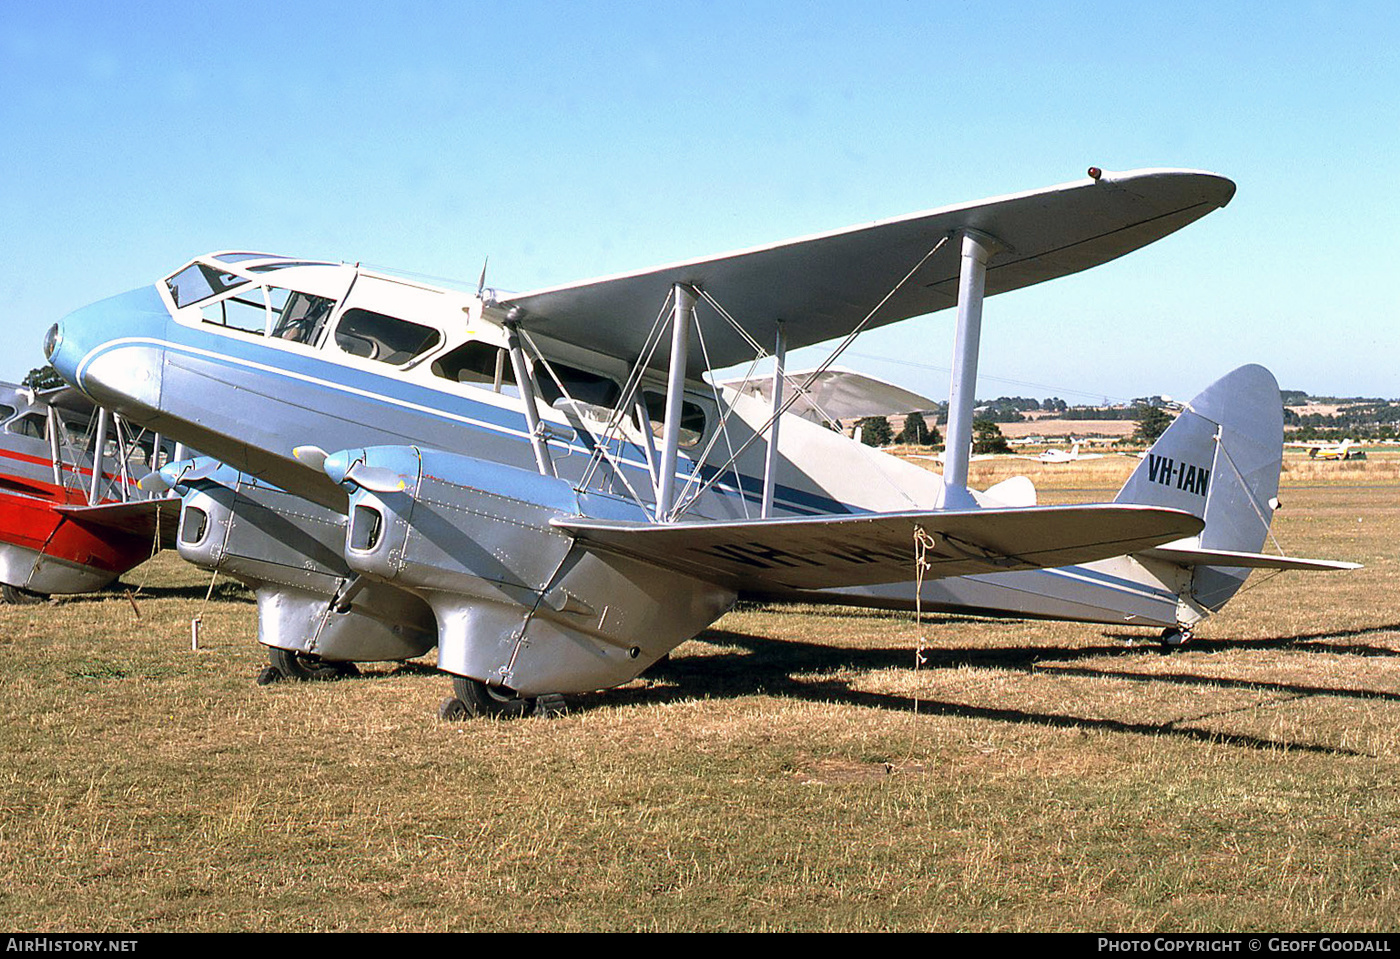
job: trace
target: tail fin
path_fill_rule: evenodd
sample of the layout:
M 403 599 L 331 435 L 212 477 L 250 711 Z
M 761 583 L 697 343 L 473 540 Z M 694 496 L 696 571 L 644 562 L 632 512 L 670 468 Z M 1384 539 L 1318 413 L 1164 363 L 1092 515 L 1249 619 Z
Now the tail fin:
M 1206 525 L 1198 537 L 1184 544 L 1202 549 L 1251 553 L 1258 552 L 1267 539 L 1277 495 L 1282 459 L 1283 426 L 1281 397 L 1274 376 L 1261 366 L 1247 365 L 1225 375 L 1195 397 L 1147 453 L 1114 501 L 1185 509 L 1204 519 Z M 1218 610 L 1236 593 L 1250 573 L 1248 568 L 1196 565 L 1190 587 L 1191 599 L 1211 611 Z

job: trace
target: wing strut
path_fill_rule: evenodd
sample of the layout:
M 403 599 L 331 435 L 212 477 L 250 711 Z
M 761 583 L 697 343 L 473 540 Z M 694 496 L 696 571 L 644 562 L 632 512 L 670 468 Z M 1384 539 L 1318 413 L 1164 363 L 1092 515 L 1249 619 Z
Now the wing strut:
M 962 231 L 962 248 L 953 367 L 951 378 L 945 461 L 943 509 L 976 508 L 977 504 L 967 488 L 972 439 L 972 425 L 987 262 L 990 257 L 1006 249 L 1005 245 L 991 236 L 970 229 Z
M 666 400 L 663 445 L 661 452 L 660 482 L 654 515 L 659 522 L 668 520 L 674 496 L 675 476 L 687 360 L 689 332 L 693 316 L 696 297 L 694 289 L 677 282 L 674 286 L 674 299 L 672 341 Z
M 785 376 L 786 333 L 785 324 L 778 320 L 777 325 L 775 352 L 775 363 L 772 382 L 772 424 L 768 441 L 761 511 L 761 517 L 765 519 L 771 518 L 774 497 L 778 452 L 779 428 L 783 406 L 783 392 Z
M 518 321 L 508 321 L 505 325 L 507 336 L 507 344 L 530 435 L 530 439 L 539 471 L 543 476 L 556 477 L 555 472 L 536 405 L 536 395 L 532 378 L 521 347 Z
M 92 471 L 88 497 L 88 505 L 96 505 L 99 500 L 101 482 L 103 474 L 105 448 L 110 414 L 105 406 L 98 409 L 98 420 L 95 444 L 93 448 L 92 459 Z
M 56 408 L 50 404 L 46 410 L 47 426 L 54 483 L 62 493 L 65 483 L 62 471 L 61 450 L 59 436 L 60 423 Z

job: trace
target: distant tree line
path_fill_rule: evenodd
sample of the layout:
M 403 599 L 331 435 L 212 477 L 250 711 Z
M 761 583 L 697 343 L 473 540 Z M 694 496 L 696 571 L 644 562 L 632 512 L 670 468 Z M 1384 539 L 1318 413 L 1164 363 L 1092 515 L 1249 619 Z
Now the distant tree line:
M 1060 413 L 1060 418 L 1068 420 L 1134 420 L 1138 418 L 1140 409 L 1153 407 L 1072 407 Z
M 901 431 L 896 435 L 887 417 L 883 416 L 866 417 L 858 421 L 861 439 L 865 445 L 880 447 L 896 443 L 921 446 L 938 446 L 941 442 L 941 436 L 937 428 L 929 426 L 921 414 L 917 412 L 906 415 Z

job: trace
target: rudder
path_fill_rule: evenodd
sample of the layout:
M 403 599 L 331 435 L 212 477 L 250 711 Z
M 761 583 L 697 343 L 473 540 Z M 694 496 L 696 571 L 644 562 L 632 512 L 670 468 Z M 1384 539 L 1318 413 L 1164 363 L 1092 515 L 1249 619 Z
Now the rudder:
M 1197 395 L 1151 448 L 1120 491 L 1114 502 L 1161 506 L 1186 510 L 1204 518 L 1206 526 L 1192 544 L 1204 548 L 1257 553 L 1266 542 L 1275 506 L 1282 460 L 1283 426 L 1281 398 L 1274 375 L 1260 365 L 1247 365 L 1228 373 Z M 1222 607 L 1243 584 L 1250 570 L 1232 567 L 1195 566 L 1190 591 L 1193 600 L 1212 612 Z

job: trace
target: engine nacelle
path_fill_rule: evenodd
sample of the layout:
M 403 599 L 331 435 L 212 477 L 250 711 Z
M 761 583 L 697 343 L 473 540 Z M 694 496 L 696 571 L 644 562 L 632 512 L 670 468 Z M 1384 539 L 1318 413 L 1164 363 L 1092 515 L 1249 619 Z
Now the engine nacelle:
M 426 654 L 436 643 L 436 626 L 431 611 L 417 596 L 377 583 L 357 592 L 345 607 L 332 609 L 332 600 L 355 578 L 341 555 L 346 523 L 343 515 L 241 476 L 229 479 L 233 486 L 207 479 L 183 496 L 177 548 L 182 558 L 202 568 L 220 571 L 253 588 L 258 604 L 258 640 L 265 645 L 314 654 L 328 661 L 360 661 L 405 660 Z
M 380 490 L 352 487 L 344 556 L 351 570 L 421 595 L 437 616 L 440 668 L 529 695 L 596 690 L 624 683 L 724 613 L 735 602 L 733 591 L 626 557 L 580 546 L 571 535 L 550 525 L 551 519 L 583 515 L 632 520 L 646 519 L 640 506 L 605 494 L 577 493 L 567 481 L 461 455 L 406 447 L 380 447 L 337 454 L 374 471 Z M 386 489 L 382 478 L 392 473 L 402 478 L 402 490 Z

